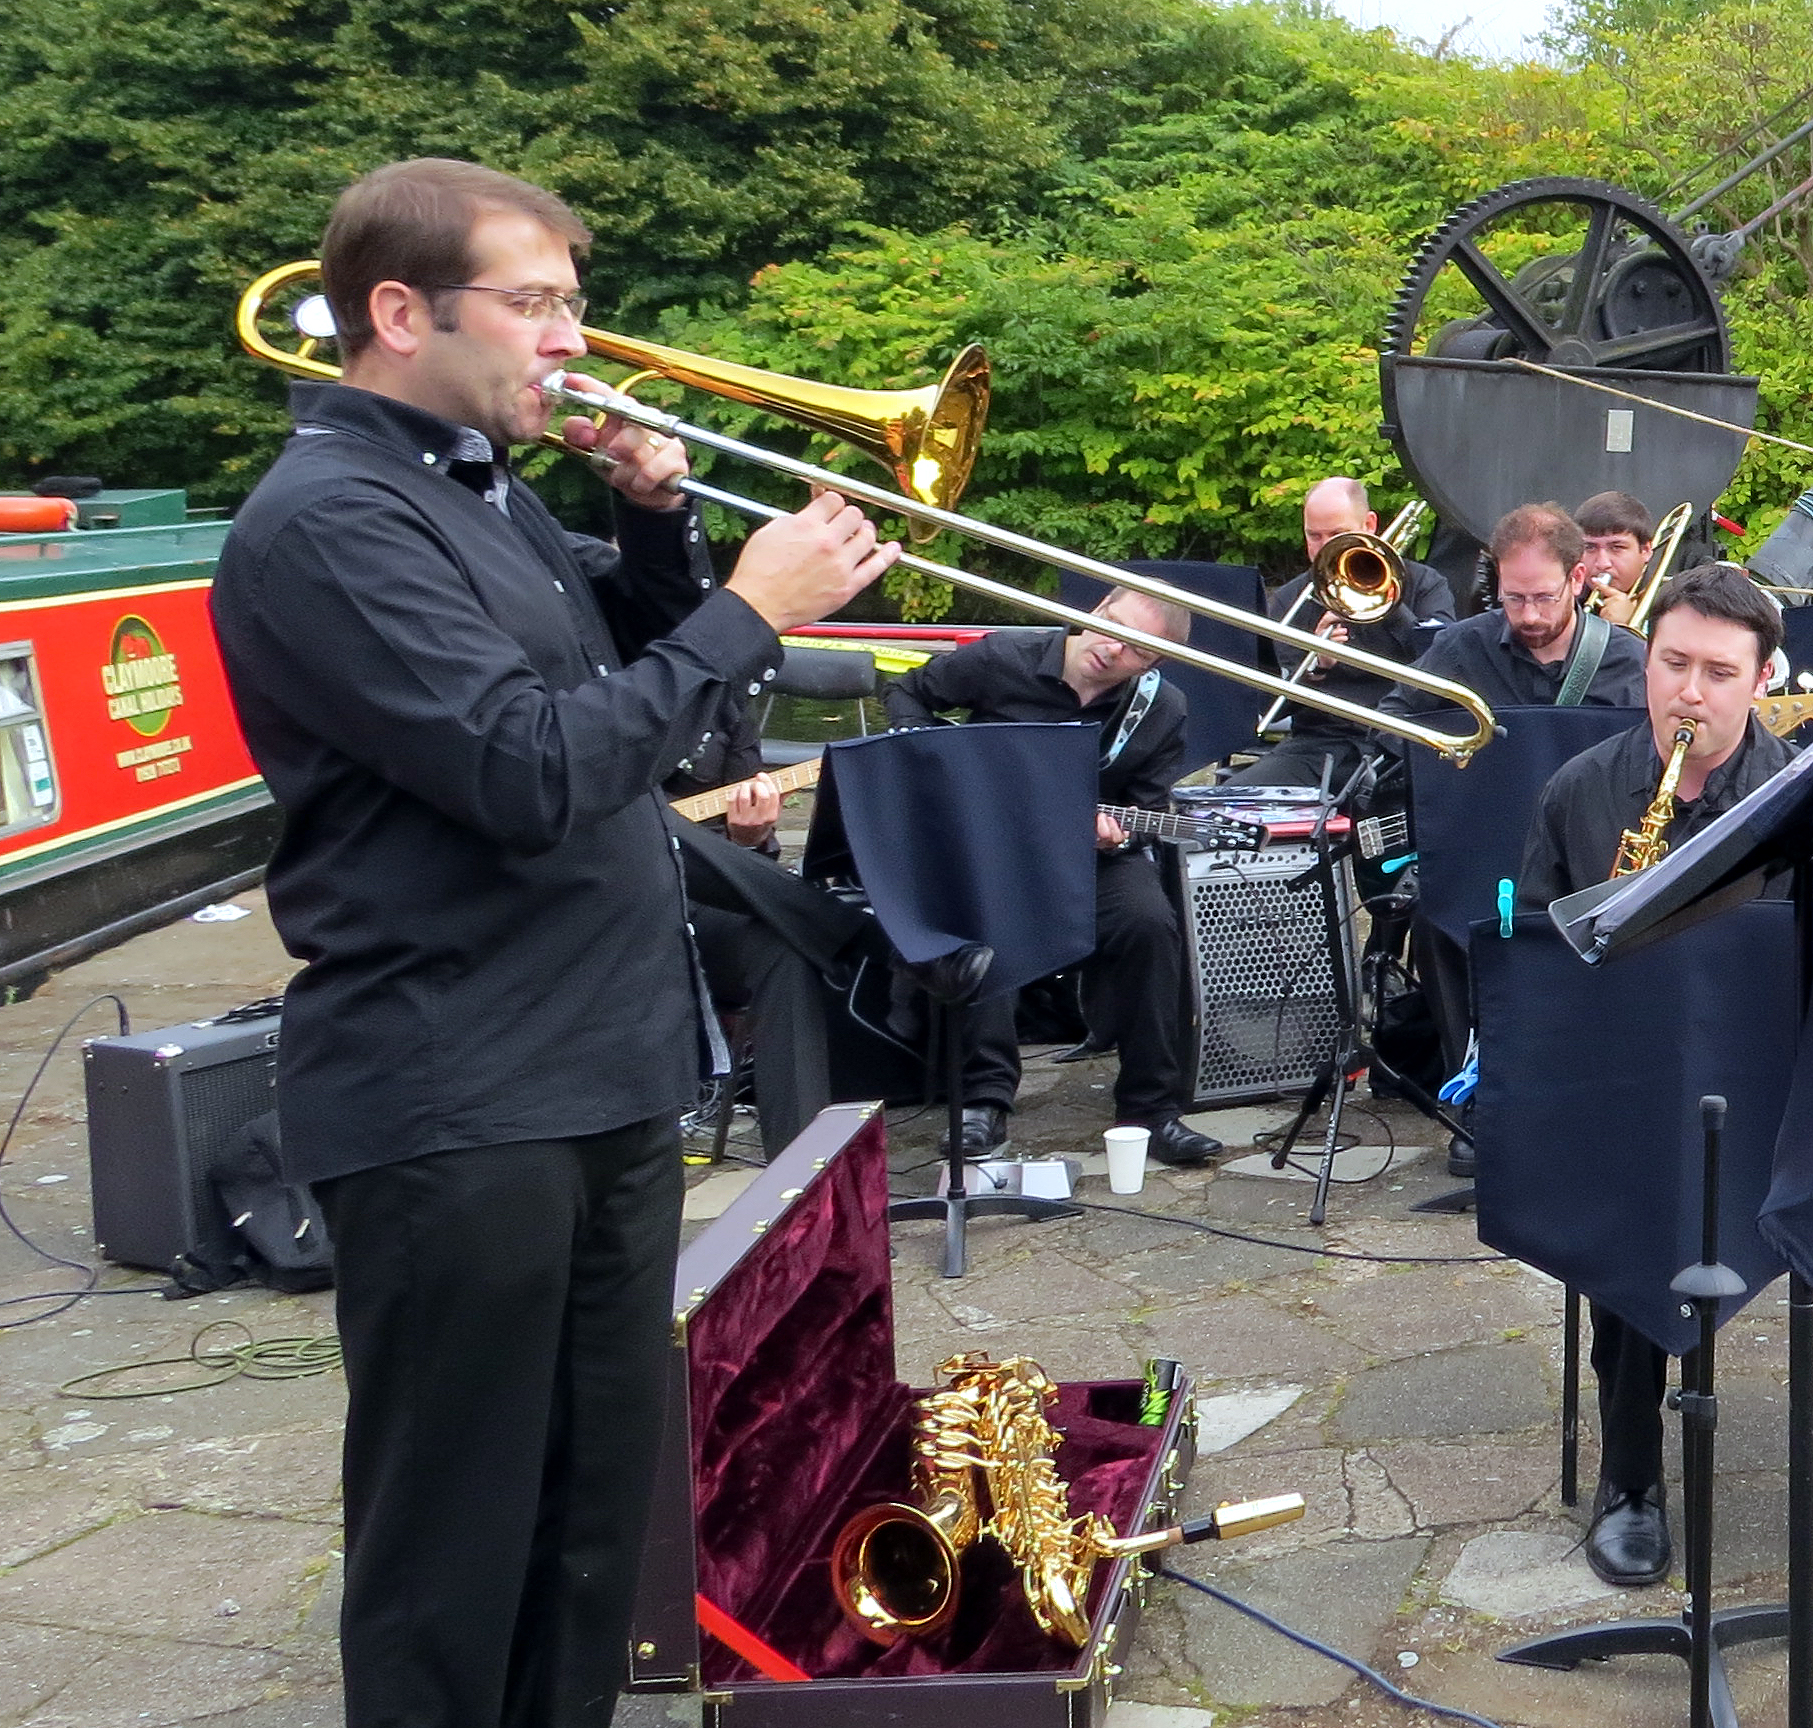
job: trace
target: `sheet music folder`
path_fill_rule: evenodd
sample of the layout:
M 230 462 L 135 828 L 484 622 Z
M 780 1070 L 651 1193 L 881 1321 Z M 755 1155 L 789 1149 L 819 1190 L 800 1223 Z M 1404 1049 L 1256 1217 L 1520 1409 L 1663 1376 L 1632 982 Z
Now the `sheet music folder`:
M 1581 889 L 1550 904 L 1549 915 L 1566 942 L 1593 965 L 1652 942 L 1757 896 L 1769 876 L 1792 862 L 1807 858 L 1813 830 L 1813 753 L 1801 755 L 1705 829 L 1680 844 L 1648 869 Z

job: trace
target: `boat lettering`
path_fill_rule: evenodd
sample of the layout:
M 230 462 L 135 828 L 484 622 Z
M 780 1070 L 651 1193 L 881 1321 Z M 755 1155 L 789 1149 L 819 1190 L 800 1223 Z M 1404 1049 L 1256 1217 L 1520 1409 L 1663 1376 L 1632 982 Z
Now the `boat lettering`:
M 173 712 L 185 702 L 175 655 L 167 650 L 155 627 L 140 615 L 126 615 L 114 625 L 108 659 L 100 669 L 101 684 L 107 699 L 108 719 L 124 721 L 143 737 L 154 737 L 166 727 Z M 155 778 L 158 774 L 176 772 L 179 765 L 158 766 L 142 761 L 134 764 L 139 779 Z

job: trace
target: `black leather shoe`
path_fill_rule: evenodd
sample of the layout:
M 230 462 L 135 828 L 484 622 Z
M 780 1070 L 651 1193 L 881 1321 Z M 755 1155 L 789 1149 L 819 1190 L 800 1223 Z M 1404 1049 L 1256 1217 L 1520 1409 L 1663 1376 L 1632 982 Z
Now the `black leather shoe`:
M 962 1113 L 961 1148 L 964 1159 L 983 1159 L 1006 1142 L 1006 1109 L 995 1105 L 965 1106 Z M 948 1157 L 948 1135 L 943 1150 Z
M 1666 1576 L 1673 1558 L 1661 1484 L 1642 1491 L 1622 1491 L 1601 1480 L 1595 1500 L 1594 1518 L 1585 1543 L 1585 1554 L 1591 1568 L 1601 1580 L 1620 1589 L 1656 1584 Z
M 930 961 L 912 964 L 901 963 L 898 970 L 935 1001 L 945 1005 L 969 1002 L 979 989 L 994 958 L 992 946 L 972 942 Z
M 1080 1042 L 1069 1049 L 1055 1055 L 1051 1059 L 1054 1063 L 1064 1064 L 1075 1063 L 1112 1053 L 1116 1047 L 1113 1042 L 1100 1042 L 1090 1033 Z
M 1449 1141 L 1446 1165 L 1448 1175 L 1463 1179 L 1473 1179 L 1476 1174 L 1476 1156 L 1472 1141 L 1457 1133 Z
M 1224 1147 L 1220 1141 L 1191 1129 L 1176 1116 L 1151 1126 L 1148 1155 L 1161 1163 L 1176 1167 L 1202 1166 L 1222 1154 Z

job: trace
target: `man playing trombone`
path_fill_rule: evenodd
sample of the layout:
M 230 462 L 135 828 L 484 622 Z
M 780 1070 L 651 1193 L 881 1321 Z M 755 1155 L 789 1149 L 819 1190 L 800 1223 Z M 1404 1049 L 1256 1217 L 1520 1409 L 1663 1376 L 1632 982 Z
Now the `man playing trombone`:
M 306 963 L 285 996 L 278 1093 L 287 1175 L 315 1183 L 335 1241 L 338 1317 L 349 1391 L 344 1470 L 347 1537 L 342 1649 L 349 1728 L 429 1722 L 464 1728 L 604 1728 L 620 1681 L 659 1428 L 681 1185 L 676 1113 L 695 1093 L 706 1022 L 674 842 L 656 792 L 733 688 L 755 694 L 780 663 L 779 633 L 832 612 L 888 567 L 898 551 L 834 494 L 757 531 L 722 587 L 689 566 L 690 513 L 669 487 L 687 468 L 678 443 L 615 423 L 567 422 L 568 441 L 616 460 L 617 548 L 566 533 L 508 466 L 508 447 L 541 437 L 553 412 L 540 382 L 585 352 L 575 261 L 590 237 L 569 208 L 540 189 L 466 162 L 392 163 L 343 193 L 323 236 L 322 273 L 338 333 L 345 381 L 293 386 L 297 433 L 235 519 L 212 592 L 216 624 L 243 731 L 286 821 L 267 879 L 272 915 L 288 949 Z
M 1628 625 L 1635 614 L 1639 596 L 1636 591 L 1650 560 L 1655 532 L 1654 516 L 1639 499 L 1620 491 L 1604 491 L 1585 500 L 1573 514 L 1584 538 L 1590 596 L 1597 596 L 1596 609 L 1610 623 Z
M 1319 592 L 1319 559 L 1329 542 L 1342 535 L 1377 535 L 1378 518 L 1360 481 L 1336 476 L 1312 485 L 1303 504 L 1304 541 L 1310 567 L 1271 596 L 1271 616 L 1404 665 L 1413 662 L 1427 644 L 1430 633 L 1419 626 L 1452 623 L 1456 613 L 1448 580 L 1434 568 L 1392 555 L 1401 568 L 1388 609 L 1372 621 L 1356 621 L 1335 610 L 1321 610 L 1314 623 L 1304 614 L 1314 586 Z M 1297 700 L 1283 706 L 1290 733 L 1230 779 L 1236 784 L 1320 786 L 1324 779 L 1336 790 L 1345 784 L 1359 765 L 1367 736 L 1361 725 Z M 1311 666 L 1293 672 L 1313 688 L 1375 709 L 1392 686 L 1384 677 L 1322 655 Z M 1284 648 L 1279 655 L 1288 673 L 1299 666 L 1299 656 Z

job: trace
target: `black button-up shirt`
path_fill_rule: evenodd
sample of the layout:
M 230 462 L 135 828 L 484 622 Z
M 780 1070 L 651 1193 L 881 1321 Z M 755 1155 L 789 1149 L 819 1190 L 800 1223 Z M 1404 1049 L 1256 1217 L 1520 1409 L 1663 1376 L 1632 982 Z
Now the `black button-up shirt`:
M 296 384 L 291 395 L 300 430 L 242 508 L 224 547 L 212 596 L 215 621 L 243 731 L 286 821 L 267 879 L 273 917 L 289 951 L 306 963 L 286 995 L 278 1078 L 286 1164 L 293 1179 L 312 1180 L 445 1149 L 598 1133 L 676 1108 L 696 1087 L 699 1024 L 678 864 L 655 787 L 696 743 L 730 686 L 761 688 L 781 649 L 760 616 L 689 563 L 690 514 L 619 507 L 619 550 L 565 532 L 519 479 L 508 486 L 508 515 L 481 496 L 496 483 L 482 462 L 449 474 L 462 429 L 392 399 L 340 385 Z
M 970 720 L 984 723 L 1075 722 L 1100 724 L 1104 752 L 1113 740 L 1134 688 L 1132 679 L 1084 705 L 1062 676 L 1066 631 L 994 634 L 935 658 L 886 685 L 882 698 L 891 725 L 903 727 L 931 724 L 944 711 L 963 710 Z M 1180 692 L 1162 681 L 1155 697 L 1116 759 L 1101 770 L 1098 797 L 1103 803 L 1166 810 L 1185 759 L 1185 702 Z
M 1445 627 L 1416 663 L 1417 669 L 1472 688 L 1491 708 L 1553 705 L 1581 644 L 1585 611 L 1576 608 L 1576 635 L 1564 660 L 1540 663 L 1513 635 L 1503 611 L 1487 611 Z M 1581 706 L 1642 707 L 1645 701 L 1644 644 L 1638 635 L 1613 625 L 1600 665 L 1581 700 Z M 1428 713 L 1447 704 L 1424 692 L 1399 683 L 1379 704 L 1382 711 L 1406 714 Z
M 1528 910 L 1541 910 L 1560 896 L 1608 879 L 1624 832 L 1636 829 L 1655 795 L 1664 768 L 1647 721 L 1582 752 L 1555 773 L 1542 791 L 1527 839 L 1517 887 L 1518 904 Z M 1738 750 L 1710 775 L 1699 799 L 1679 804 L 1663 838 L 1672 848 L 1704 829 L 1788 764 L 1794 753 L 1752 716 Z
M 1439 571 L 1420 563 L 1407 562 L 1399 601 L 1381 620 L 1345 625 L 1349 646 L 1403 664 L 1411 664 L 1431 641 L 1431 633 L 1418 627 L 1426 623 L 1452 624 L 1455 613 L 1450 583 Z M 1377 707 L 1394 685 L 1386 678 L 1338 662 L 1334 667 L 1310 675 L 1309 687 L 1366 707 Z M 1294 701 L 1285 708 L 1295 734 L 1358 737 L 1364 730 L 1359 724 Z M 1276 591 L 1267 608 L 1274 619 L 1284 620 L 1311 583 L 1312 573 L 1306 571 Z M 1312 596 L 1290 620 L 1296 627 L 1313 632 L 1322 615 Z M 1303 658 L 1293 649 L 1280 646 L 1277 652 L 1281 667 L 1290 674 Z

